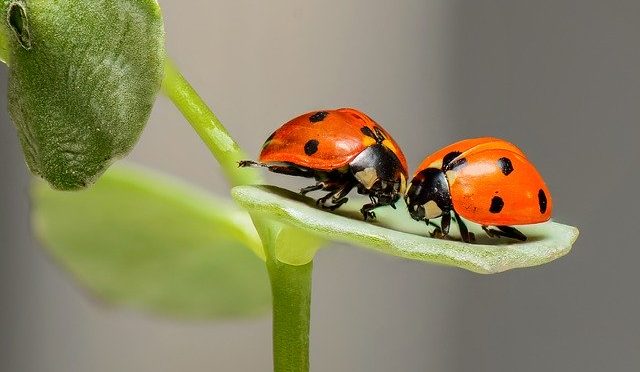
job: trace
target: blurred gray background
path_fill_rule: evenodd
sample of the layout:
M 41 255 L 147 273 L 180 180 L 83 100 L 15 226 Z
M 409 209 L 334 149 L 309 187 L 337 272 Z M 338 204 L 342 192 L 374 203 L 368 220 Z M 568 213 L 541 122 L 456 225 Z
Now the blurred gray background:
M 396 259 L 346 246 L 321 251 L 315 264 L 312 321 L 312 369 L 318 371 L 631 371 L 640 370 L 640 312 L 637 235 L 640 146 L 640 1 L 409 0 L 397 2 L 355 0 L 299 2 L 291 1 L 190 1 L 188 7 L 181 1 L 160 0 L 165 12 L 168 51 L 245 149 L 255 156 L 263 140 L 274 128 L 295 115 L 318 108 L 359 107 L 384 125 L 403 147 L 413 167 L 428 153 L 459 138 L 484 135 L 500 136 L 519 144 L 536 164 L 553 192 L 556 220 L 580 226 L 581 236 L 570 255 L 548 265 L 490 276 Z M 28 176 L 7 111 L 4 92 L 0 103 L 0 371 L 267 371 L 271 368 L 270 317 L 222 323 L 180 323 L 120 309 L 105 308 L 90 300 L 40 249 L 29 232 Z M 222 195 L 227 188 L 215 163 L 189 126 L 164 98 L 160 98 L 140 143 L 129 159 L 175 174 Z M 6 70 L 0 67 L 0 92 L 6 91 Z M 271 177 L 272 182 L 287 186 L 287 178 Z

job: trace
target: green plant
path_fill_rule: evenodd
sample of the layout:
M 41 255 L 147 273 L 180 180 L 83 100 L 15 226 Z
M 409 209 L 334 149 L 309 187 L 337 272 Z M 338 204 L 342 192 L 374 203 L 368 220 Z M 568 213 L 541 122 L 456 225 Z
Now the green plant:
M 90 2 L 75 0 L 4 0 L 1 7 L 6 20 L 0 27 L 0 59 L 10 67 L 10 109 L 30 169 L 49 183 L 34 181 L 34 228 L 53 256 L 83 284 L 105 300 L 183 318 L 216 318 L 257 314 L 267 308 L 271 297 L 273 310 L 274 370 L 279 371 L 308 371 L 308 344 L 313 256 L 330 241 L 344 241 L 395 256 L 458 267 L 483 274 L 546 263 L 567 253 L 578 234 L 575 228 L 553 223 L 523 229 L 532 239 L 525 243 L 505 245 L 470 244 L 424 237 L 424 226 L 413 221 L 403 208 L 379 210 L 377 224 L 362 221 L 354 202 L 332 214 L 315 208 L 311 199 L 265 184 L 256 169 L 237 169 L 237 161 L 247 158 L 225 128 L 163 52 L 164 39 L 160 9 L 154 0 L 97 0 Z M 137 168 L 116 166 L 104 173 L 114 160 L 129 153 L 145 124 L 159 88 L 182 113 L 217 160 L 231 185 L 235 205 L 161 176 Z M 71 193 L 50 189 L 77 190 L 96 182 L 90 189 Z

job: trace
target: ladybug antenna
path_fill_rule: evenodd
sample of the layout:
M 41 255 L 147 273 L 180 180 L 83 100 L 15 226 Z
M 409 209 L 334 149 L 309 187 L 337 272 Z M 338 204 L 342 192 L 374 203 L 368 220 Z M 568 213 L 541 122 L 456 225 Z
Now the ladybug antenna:
M 269 167 L 266 164 L 250 160 L 242 160 L 237 162 L 239 168 L 240 167 Z

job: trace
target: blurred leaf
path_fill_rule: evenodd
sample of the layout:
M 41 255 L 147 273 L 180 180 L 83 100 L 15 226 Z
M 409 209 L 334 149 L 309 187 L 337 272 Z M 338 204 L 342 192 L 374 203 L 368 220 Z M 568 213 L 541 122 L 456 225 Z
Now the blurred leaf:
M 270 292 L 264 263 L 254 252 L 262 253 L 260 241 L 248 215 L 230 203 L 215 199 L 199 191 L 135 168 L 114 167 L 91 189 L 79 192 L 54 191 L 41 181 L 35 182 L 33 191 L 34 207 L 33 220 L 36 232 L 53 257 L 74 275 L 78 281 L 107 302 L 132 306 L 168 315 L 201 318 L 224 317 L 256 314 L 269 308 Z
M 363 203 L 357 200 L 353 200 L 332 213 L 317 209 L 313 200 L 293 192 L 272 186 L 237 186 L 232 191 L 234 199 L 253 214 L 264 216 L 325 239 L 347 242 L 396 256 L 463 268 L 477 273 L 496 273 L 511 269 L 542 264 L 553 260 L 567 254 L 579 234 L 576 228 L 551 222 L 543 224 L 517 227 L 530 238 L 525 242 L 489 238 L 478 228 L 470 225 L 470 230 L 475 232 L 480 244 L 471 244 L 455 241 L 429 238 L 427 225 L 411 219 L 404 204 L 399 202 L 397 211 L 389 207 L 376 209 L 377 221 L 373 223 L 363 221 L 359 210 Z M 295 245 L 290 249 L 299 249 Z
M 0 20 L 0 62 L 8 63 L 9 55 L 8 37 L 9 33 L 6 23 Z
M 135 144 L 148 118 L 162 79 L 164 56 L 164 35 L 162 18 L 159 6 L 155 0 L 5 0 L 2 5 L 2 19 L 7 20 L 0 39 L 8 39 L 9 55 L 9 109 L 19 135 L 28 165 L 33 173 L 40 175 L 55 188 L 67 190 L 82 188 L 93 182 L 114 160 L 127 154 Z

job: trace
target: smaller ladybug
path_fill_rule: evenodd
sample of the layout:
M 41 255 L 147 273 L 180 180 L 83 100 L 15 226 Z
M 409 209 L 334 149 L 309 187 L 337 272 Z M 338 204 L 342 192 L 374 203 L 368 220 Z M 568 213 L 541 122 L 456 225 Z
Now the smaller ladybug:
M 277 173 L 316 179 L 316 184 L 301 189 L 300 193 L 304 195 L 312 191 L 321 190 L 328 191 L 327 195 L 317 200 L 316 204 L 324 209 L 334 210 L 348 201 L 347 195 L 354 187 L 360 195 L 368 195 L 372 203 L 365 204 L 360 210 L 365 220 L 375 218 L 374 208 L 389 205 L 393 207 L 405 190 L 408 173 L 406 159 L 398 145 L 384 129 L 367 115 L 353 108 L 342 108 L 337 110 L 315 111 L 299 116 L 286 123 L 269 136 L 262 148 L 258 162 L 247 160 L 239 162 L 239 166 L 261 166 Z
M 452 214 L 456 219 L 463 242 L 470 242 L 476 239 L 473 234 L 469 232 L 462 218 L 478 223 L 490 237 L 506 237 L 524 241 L 528 238 L 511 225 L 523 225 L 544 222 L 550 219 L 552 210 L 552 202 L 550 193 L 544 181 L 534 166 L 519 148 L 505 140 L 489 137 L 461 140 L 428 156 L 422 161 L 409 185 L 405 198 L 408 209 L 413 219 L 425 222 L 436 227 L 431 236 L 444 237 L 448 235 Z M 441 223 L 439 227 L 429 220 L 441 217 Z

